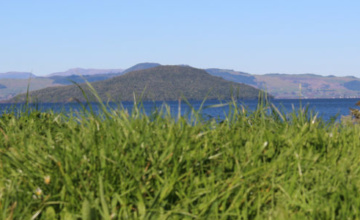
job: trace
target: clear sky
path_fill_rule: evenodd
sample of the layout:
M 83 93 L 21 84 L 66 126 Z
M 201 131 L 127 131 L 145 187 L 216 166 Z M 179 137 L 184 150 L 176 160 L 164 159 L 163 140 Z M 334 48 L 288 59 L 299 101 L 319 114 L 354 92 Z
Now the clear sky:
M 360 0 L 354 0 L 282 0 L 238 0 L 234 1 L 190 0 L 81 0 L 0 0 L 0 72 L 15 71 L 31 71 L 37 75 L 43 75 L 76 67 L 91 68 L 127 68 L 140 62 L 158 62 L 162 64 L 186 64 L 201 68 L 215 67 L 239 70 L 255 74 L 276 73 L 314 73 L 324 75 L 352 75 L 360 77 Z

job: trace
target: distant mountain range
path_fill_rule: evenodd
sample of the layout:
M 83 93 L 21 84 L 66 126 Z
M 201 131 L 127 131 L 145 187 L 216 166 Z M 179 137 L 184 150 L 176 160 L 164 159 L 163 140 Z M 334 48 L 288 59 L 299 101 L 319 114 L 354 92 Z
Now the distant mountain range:
M 14 72 L 16 71 L 12 72 L 0 73 L 0 79 L 28 79 L 32 77 L 36 77 L 35 75 L 29 72 Z
M 262 88 L 266 90 L 277 98 L 293 99 L 300 98 L 300 97 L 305 99 L 310 98 L 360 98 L 360 79 L 352 76 L 341 77 L 327 76 L 323 76 L 312 74 L 268 74 L 264 75 L 254 75 L 257 88 Z
M 211 75 L 219 77 L 234 82 L 247 84 L 256 88 L 265 90 L 276 98 L 294 99 L 303 98 L 360 98 L 360 79 L 352 76 L 342 77 L 337 77 L 332 75 L 326 76 L 322 76 L 314 74 L 281 74 L 275 73 L 262 75 L 258 75 L 227 69 L 209 68 L 204 70 Z M 74 83 L 83 83 L 87 81 L 91 83 L 104 80 L 135 71 L 143 70 L 160 66 L 162 65 L 158 63 L 139 63 L 127 69 L 87 69 L 77 68 L 62 72 L 50 74 L 45 77 L 37 77 L 31 73 L 11 72 L 0 74 L 0 100 L 8 99 L 20 93 L 26 92 L 29 76 L 31 76 L 30 90 L 31 91 L 53 86 L 70 85 Z M 185 67 L 188 65 L 177 65 Z
M 225 69 L 221 69 L 212 68 L 208 69 L 204 69 L 211 75 L 221 77 L 227 80 L 235 82 L 242 83 L 250 85 L 257 87 L 259 85 L 257 84 L 255 76 L 248 74 L 248 73 L 231 70 Z
M 137 70 L 105 80 L 91 83 L 95 90 L 103 101 L 133 101 L 135 96 L 144 101 L 150 101 L 161 100 L 165 101 L 172 100 L 177 100 L 183 97 L 189 100 L 218 99 L 229 99 L 232 97 L 239 99 L 254 99 L 258 97 L 260 90 L 250 86 L 225 80 L 219 77 L 212 76 L 203 70 L 185 66 L 159 66 L 161 65 L 150 68 Z M 70 86 L 52 87 L 30 92 L 29 96 L 34 100 L 41 102 L 59 102 L 82 101 L 87 101 L 77 85 L 68 85 Z M 87 95 L 89 101 L 96 101 L 96 99 L 92 94 L 87 84 L 81 84 L 82 89 Z M 8 102 L 23 102 L 26 96 L 23 94 L 13 98 Z
M 62 76 L 81 75 L 91 75 L 108 74 L 118 74 L 124 71 L 122 70 L 124 69 L 90 69 L 78 68 L 74 68 L 63 72 L 58 72 L 47 75 L 47 77 L 56 76 Z

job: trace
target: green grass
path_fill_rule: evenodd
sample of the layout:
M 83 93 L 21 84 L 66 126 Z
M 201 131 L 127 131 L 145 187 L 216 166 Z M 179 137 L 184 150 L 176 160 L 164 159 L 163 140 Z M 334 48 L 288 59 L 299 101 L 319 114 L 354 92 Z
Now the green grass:
M 273 108 L 273 114 L 265 114 L 271 106 L 260 106 L 253 114 L 231 103 L 231 110 L 221 124 L 214 120 L 204 121 L 195 112 L 189 121 L 187 117 L 173 118 L 165 106 L 162 111 L 146 116 L 139 108 L 128 114 L 125 110 L 109 110 L 97 115 L 85 111 L 75 115 L 49 112 L 45 113 L 27 109 L 17 114 L 7 114 L 0 117 L 0 219 L 192 219 L 360 219 L 360 126 L 356 124 L 343 125 L 335 122 L 325 123 L 305 110 L 286 115 Z

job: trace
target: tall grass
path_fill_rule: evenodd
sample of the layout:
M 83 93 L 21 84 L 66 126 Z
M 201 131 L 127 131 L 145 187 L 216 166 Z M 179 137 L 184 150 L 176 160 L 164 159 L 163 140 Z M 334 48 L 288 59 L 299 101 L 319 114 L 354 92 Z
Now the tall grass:
M 0 219 L 195 219 L 356 219 L 360 217 L 360 127 L 356 124 L 343 125 L 335 122 L 326 123 L 305 109 L 289 114 L 285 114 L 261 98 L 256 112 L 250 112 L 232 102 L 225 119 L 220 124 L 213 120 L 204 121 L 194 110 L 190 122 L 187 116 L 172 117 L 167 107 L 147 116 L 137 105 L 130 113 L 123 109 L 109 109 L 105 105 L 99 115 L 86 111 L 68 114 L 48 112 L 44 113 L 34 109 L 18 114 L 3 114 L 0 119 Z

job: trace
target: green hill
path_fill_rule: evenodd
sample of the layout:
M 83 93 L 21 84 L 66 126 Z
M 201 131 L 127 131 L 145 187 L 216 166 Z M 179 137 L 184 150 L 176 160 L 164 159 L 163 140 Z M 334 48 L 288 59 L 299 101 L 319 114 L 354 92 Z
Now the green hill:
M 93 86 L 103 101 L 133 101 L 133 94 L 137 94 L 137 97 L 144 93 L 142 100 L 178 100 L 182 95 L 190 100 L 202 100 L 206 97 L 209 99 L 226 99 L 231 98 L 232 93 L 237 99 L 254 99 L 258 97 L 259 90 L 248 85 L 231 82 L 218 77 L 212 76 L 203 70 L 184 66 L 158 66 L 153 68 L 135 71 L 109 79 L 92 83 Z M 30 97 L 34 100 L 41 102 L 65 102 L 77 100 L 86 101 L 80 89 L 75 85 L 69 85 L 71 86 L 53 87 L 30 92 Z M 26 95 L 22 94 L 8 101 L 10 102 L 23 102 Z M 81 86 L 91 98 L 90 101 L 95 101 L 90 92 L 86 84 L 81 84 Z

